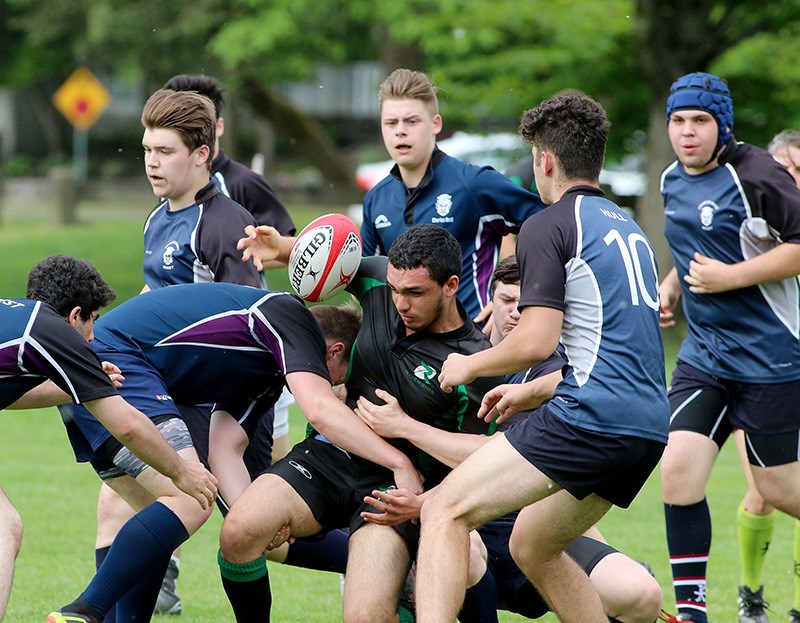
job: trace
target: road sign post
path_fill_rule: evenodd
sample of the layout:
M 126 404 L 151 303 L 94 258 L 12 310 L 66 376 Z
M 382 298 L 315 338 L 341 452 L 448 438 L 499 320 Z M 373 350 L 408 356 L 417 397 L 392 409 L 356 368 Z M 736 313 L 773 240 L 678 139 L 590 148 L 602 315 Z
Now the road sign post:
M 81 183 L 85 182 L 87 175 L 88 145 L 88 131 L 107 108 L 111 100 L 111 94 L 88 68 L 79 68 L 72 73 L 53 95 L 53 102 L 56 107 L 70 122 L 74 127 L 73 140 L 73 164 L 76 178 Z

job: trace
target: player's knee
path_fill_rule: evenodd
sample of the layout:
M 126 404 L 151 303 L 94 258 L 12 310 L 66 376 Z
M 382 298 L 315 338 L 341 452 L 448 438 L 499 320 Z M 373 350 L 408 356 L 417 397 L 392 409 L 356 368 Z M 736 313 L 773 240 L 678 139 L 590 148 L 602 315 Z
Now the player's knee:
M 656 580 L 648 575 L 647 579 L 643 579 L 633 586 L 631 592 L 631 600 L 617 618 L 626 623 L 651 623 L 657 620 L 661 610 L 663 594 L 661 588 Z
M 397 620 L 397 610 L 396 603 L 390 603 L 392 600 L 379 600 L 358 598 L 360 599 L 347 599 L 343 604 L 343 623 L 392 623 Z
M 468 586 L 472 586 L 478 583 L 486 573 L 488 553 L 485 545 L 479 534 L 474 530 L 470 532 L 470 541 L 468 571 L 468 578 L 467 582 Z
M 246 522 L 237 517 L 232 510 L 224 520 L 220 534 L 220 552 L 223 558 L 233 563 L 246 563 L 259 557 L 263 552 L 267 544 L 261 544 L 256 530 Z
M 2 517 L 0 517 L 0 531 L 2 535 L 0 538 L 6 545 L 13 554 L 15 559 L 19 552 L 21 545 L 23 533 L 23 524 L 21 516 L 15 507 L 8 505 L 8 507 L 2 509 Z

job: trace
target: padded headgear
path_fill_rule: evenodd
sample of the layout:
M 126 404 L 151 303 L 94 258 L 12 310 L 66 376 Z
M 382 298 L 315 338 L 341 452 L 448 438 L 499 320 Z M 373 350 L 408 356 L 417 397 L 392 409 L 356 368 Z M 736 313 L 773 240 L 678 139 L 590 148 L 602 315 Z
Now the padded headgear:
M 666 106 L 667 122 L 674 111 L 683 109 L 700 110 L 706 111 L 714 117 L 718 126 L 718 141 L 715 153 L 733 137 L 732 132 L 734 124 L 733 115 L 733 107 L 730 91 L 722 79 L 708 73 L 696 72 L 682 76 L 672 84 Z

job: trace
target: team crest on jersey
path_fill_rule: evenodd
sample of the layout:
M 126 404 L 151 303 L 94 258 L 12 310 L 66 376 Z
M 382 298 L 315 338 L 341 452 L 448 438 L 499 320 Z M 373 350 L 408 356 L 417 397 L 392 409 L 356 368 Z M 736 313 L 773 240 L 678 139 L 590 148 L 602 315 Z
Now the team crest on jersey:
M 719 210 L 719 206 L 713 201 L 707 200 L 699 204 L 697 209 L 698 209 L 700 216 L 702 230 L 709 231 L 713 229 L 713 221 L 715 212 Z
M 414 375 L 419 379 L 429 383 L 436 375 L 436 371 L 431 367 L 424 362 L 422 362 L 414 369 Z
M 384 228 L 391 227 L 392 223 L 389 220 L 384 214 L 381 214 L 376 217 L 374 221 L 374 225 L 376 229 L 380 229 Z
M 439 215 L 443 217 L 448 215 L 452 207 L 452 199 L 451 195 L 444 193 L 437 196 L 435 206 L 436 210 Z
M 168 270 L 172 268 L 172 265 L 174 261 L 174 255 L 179 249 L 179 245 L 177 241 L 174 240 L 169 242 L 166 246 L 162 255 L 163 267 Z

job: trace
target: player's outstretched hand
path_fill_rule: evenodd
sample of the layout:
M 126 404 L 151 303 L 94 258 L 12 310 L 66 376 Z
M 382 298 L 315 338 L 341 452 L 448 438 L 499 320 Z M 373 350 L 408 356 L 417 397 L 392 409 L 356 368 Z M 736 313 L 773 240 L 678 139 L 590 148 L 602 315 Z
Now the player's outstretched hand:
M 448 393 L 457 386 L 466 384 L 477 378 L 468 371 L 468 356 L 456 353 L 451 353 L 444 362 L 443 366 L 438 378 L 441 388 Z
M 217 494 L 217 478 L 210 472 L 198 461 L 184 459 L 181 463 L 180 473 L 172 479 L 178 488 L 187 494 L 196 499 L 203 509 L 207 509 L 213 504 Z
M 409 417 L 401 408 L 396 398 L 384 390 L 376 389 L 376 396 L 384 401 L 385 405 L 377 405 L 362 396 L 357 400 L 356 414 L 378 435 L 388 438 L 401 438 L 405 436 L 403 426 Z
M 487 335 L 491 334 L 493 313 L 493 302 L 491 300 L 478 314 L 473 320 L 477 324 L 485 322 L 482 332 Z
M 245 263 L 251 259 L 259 271 L 263 270 L 263 263 L 277 258 L 280 252 L 281 244 L 281 234 L 274 227 L 262 225 L 257 227 L 249 225 L 245 229 L 246 236 L 240 239 L 237 244 L 237 249 L 243 251 L 242 255 L 242 259 Z
M 372 491 L 372 496 L 365 496 L 364 502 L 374 507 L 378 512 L 362 512 L 360 516 L 368 522 L 383 525 L 396 525 L 406 521 L 418 519 L 423 498 L 405 489 L 390 489 L 385 491 L 379 490 Z

